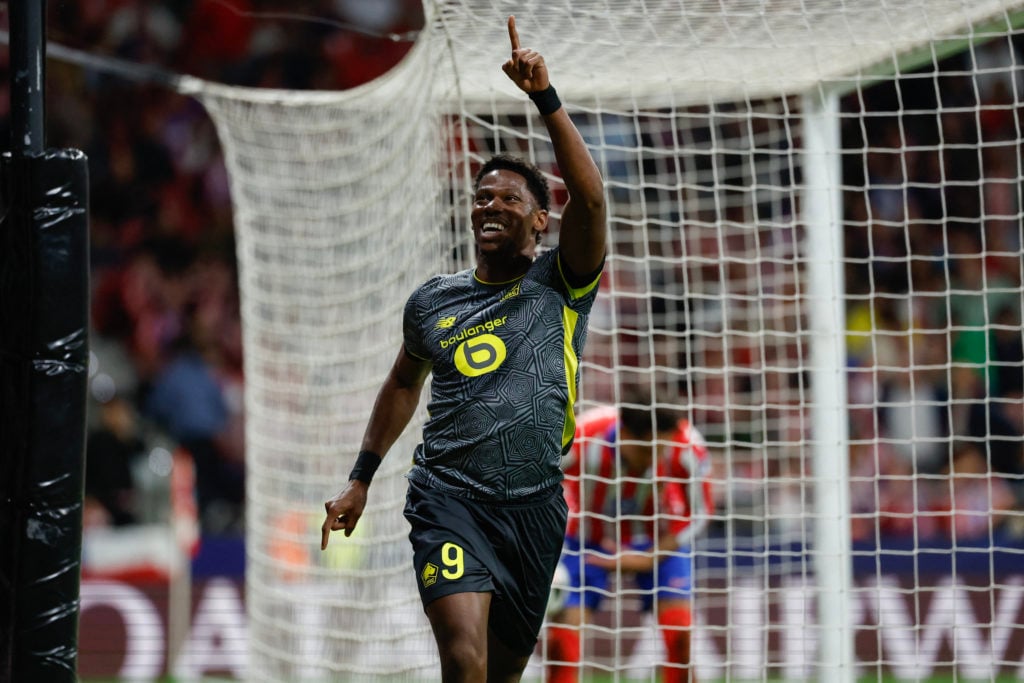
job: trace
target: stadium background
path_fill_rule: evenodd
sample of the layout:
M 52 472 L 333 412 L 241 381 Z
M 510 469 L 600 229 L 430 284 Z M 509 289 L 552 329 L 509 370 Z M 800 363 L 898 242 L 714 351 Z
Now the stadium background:
M 211 649 L 205 673 L 236 673 L 245 656 L 226 635 L 244 633 L 241 536 L 244 520 L 237 485 L 244 466 L 241 342 L 231 209 L 226 174 L 215 131 L 200 104 L 154 83 L 146 84 L 52 59 L 48 64 L 48 145 L 81 148 L 89 155 L 92 190 L 93 367 L 91 373 L 90 493 L 83 570 L 84 615 L 106 624 L 113 610 L 136 615 L 122 629 L 145 628 L 151 615 L 169 622 L 173 605 L 161 583 L 188 557 L 195 618 L 190 632 L 176 638 L 208 638 Z M 410 43 L 392 38 L 411 35 L 422 21 L 418 2 L 374 2 L 372 16 L 361 2 L 310 2 L 293 5 L 283 17 L 271 3 L 227 3 L 215 1 L 145 3 L 126 1 L 53 2 L 48 15 L 50 42 L 232 84 L 298 89 L 347 89 L 381 74 L 400 59 Z M 184 446 L 211 449 L 222 482 L 189 529 L 189 482 L 172 478 Z M 1017 140 L 1016 70 L 1008 80 L 995 78 L 978 95 L 985 101 L 1009 106 L 991 108 L 978 120 L 984 140 Z M 82 675 L 103 675 L 123 665 L 126 654 L 106 631 L 82 628 Z M 151 398 L 183 376 L 203 380 L 189 383 L 206 391 L 180 406 L 218 406 L 198 416 L 163 410 Z M 893 559 L 913 533 L 899 507 L 905 500 L 897 489 L 889 499 L 892 515 L 883 516 L 883 531 L 893 539 Z M 880 292 L 899 289 L 902 272 L 887 272 L 884 261 L 859 266 L 872 270 Z M 896 91 L 883 84 L 867 93 L 864 109 L 892 110 Z M 901 89 L 902 108 L 913 109 L 915 95 L 925 106 L 935 94 Z M 1022 529 L 1012 516 L 1002 530 L 1015 548 Z M 895 130 L 882 124 L 868 133 L 881 147 Z M 169 553 L 164 532 L 174 510 L 176 550 Z M 135 425 L 137 442 L 114 437 L 127 421 Z M 925 567 L 925 574 L 944 575 L 938 551 Z M 1024 650 L 1016 635 L 1004 655 L 1011 660 Z M 863 243 L 851 234 L 847 252 L 854 253 Z M 951 57 L 950 68 L 958 69 L 969 56 Z M 953 91 L 946 96 L 973 100 L 974 93 Z M 1006 54 L 978 52 L 997 64 Z M 885 175 L 885 157 L 871 171 Z M 851 204 L 846 211 L 854 215 L 865 208 Z M 901 246 L 880 240 L 896 254 Z M 1004 465 L 1011 476 L 1019 462 Z M 848 178 L 865 171 L 854 165 Z M 865 133 L 848 129 L 851 140 Z M 142 597 L 153 607 L 139 607 Z M 1008 395 L 1021 387 L 1006 386 Z
M 209 637 L 216 640 L 207 673 L 242 671 L 244 567 L 242 490 L 244 435 L 242 354 L 235 247 L 226 168 L 213 125 L 200 103 L 162 84 L 159 73 L 184 74 L 235 85 L 295 89 L 346 89 L 373 79 L 402 59 L 424 18 L 419 0 L 280 3 L 244 0 L 218 1 L 71 0 L 46 3 L 47 37 L 51 56 L 63 48 L 129 65 L 127 76 L 110 66 L 86 67 L 55 57 L 46 62 L 46 146 L 82 150 L 89 156 L 92 313 L 85 521 L 79 666 L 85 681 L 121 672 L 167 670 L 167 648 L 177 649 L 188 635 L 174 632 L 174 623 L 196 624 L 179 610 L 212 605 Z M 213 462 L 217 483 L 199 511 L 193 492 L 195 473 L 187 453 L 194 448 Z M 10 140 L 10 59 L 6 49 L 0 55 L 0 135 Z M 7 30 L 7 4 L 0 8 L 0 28 Z M 170 396 L 161 408 L 153 395 Z

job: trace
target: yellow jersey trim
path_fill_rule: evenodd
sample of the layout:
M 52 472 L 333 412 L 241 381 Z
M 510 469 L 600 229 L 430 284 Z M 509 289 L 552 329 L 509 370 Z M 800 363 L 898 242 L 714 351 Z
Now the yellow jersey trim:
M 493 286 L 500 286 L 508 284 L 516 281 L 521 280 L 525 277 L 525 273 L 521 275 L 506 281 L 498 282 L 491 282 L 484 280 L 477 276 L 476 269 L 474 269 L 473 274 L 474 280 L 481 284 Z
M 574 408 L 577 396 L 576 380 L 579 360 L 573 348 L 572 342 L 579 317 L 577 312 L 566 306 L 563 306 L 562 318 L 563 328 L 563 352 L 568 394 L 562 437 L 562 449 L 564 453 L 574 438 L 576 428 Z
M 571 298 L 575 300 L 584 296 L 594 289 L 599 283 L 603 269 L 597 275 L 590 283 L 580 288 L 575 288 L 569 283 L 564 271 L 560 253 L 557 259 L 557 264 L 560 276 Z

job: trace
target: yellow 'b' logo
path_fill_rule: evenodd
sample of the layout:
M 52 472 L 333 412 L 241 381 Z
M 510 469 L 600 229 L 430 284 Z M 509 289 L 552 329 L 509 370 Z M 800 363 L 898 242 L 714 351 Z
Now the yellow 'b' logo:
M 505 345 L 499 337 L 489 334 L 485 334 L 463 342 L 455 351 L 454 358 L 457 369 L 466 376 L 473 377 L 479 376 L 493 371 L 499 367 L 505 359 L 507 354 Z

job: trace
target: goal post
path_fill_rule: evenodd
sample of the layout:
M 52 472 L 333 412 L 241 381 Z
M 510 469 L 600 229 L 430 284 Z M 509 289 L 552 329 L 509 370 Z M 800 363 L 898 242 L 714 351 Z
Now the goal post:
M 423 407 L 380 468 L 358 533 L 318 550 L 323 504 L 347 478 L 378 387 L 401 344 L 401 312 L 410 291 L 432 274 L 471 266 L 470 181 L 479 164 L 498 150 L 525 155 L 549 175 L 557 207 L 565 195 L 543 123 L 499 68 L 508 51 L 505 18 L 515 12 L 522 41 L 544 53 L 555 84 L 603 172 L 610 209 L 609 255 L 582 365 L 579 408 L 622 401 L 628 387 L 642 382 L 671 397 L 712 444 L 717 511 L 694 551 L 695 596 L 694 659 L 700 680 L 812 679 L 848 682 L 867 672 L 921 680 L 947 668 L 974 677 L 1010 674 L 1024 634 L 1016 625 L 1013 559 L 1023 551 L 1004 534 L 1020 518 L 1001 490 L 1020 496 L 1021 473 L 957 470 L 960 447 L 1015 444 L 1020 435 L 997 433 L 992 414 L 1022 403 L 1005 386 L 1024 360 L 995 355 L 994 342 L 1020 335 L 1020 238 L 1019 155 L 1017 34 L 1024 3 L 1007 0 L 781 0 L 509 3 L 490 0 L 426 1 L 426 24 L 405 60 L 381 79 L 344 93 L 240 89 L 184 78 L 179 88 L 201 100 L 216 123 L 230 176 L 237 235 L 244 331 L 247 425 L 247 592 L 251 680 L 431 680 L 437 677 L 436 651 L 416 593 L 403 515 L 406 470 L 425 414 Z M 638 612 L 640 592 L 622 575 L 623 598 L 609 602 L 585 636 L 583 676 L 653 680 L 666 657 L 652 623 Z M 955 532 L 960 484 L 980 483 L 989 501 Z M 1003 270 L 968 282 L 970 265 L 982 258 Z M 527 675 L 538 678 L 549 661 L 542 643 Z M 969 521 L 985 528 L 984 542 L 966 535 Z M 1017 318 L 995 318 L 1016 300 Z M 977 334 L 996 340 L 978 351 Z
M 816 612 L 820 635 L 819 680 L 832 680 L 854 682 L 854 630 L 849 607 L 852 585 L 852 552 L 850 530 L 847 451 L 850 444 L 845 412 L 847 402 L 844 288 L 842 243 L 841 142 L 838 95 L 815 92 L 802 98 L 805 186 L 802 211 L 807 237 L 807 305 L 808 325 L 814 340 L 810 343 L 811 395 L 811 462 L 815 485 L 813 495 L 815 520 L 813 540 L 818 603 Z

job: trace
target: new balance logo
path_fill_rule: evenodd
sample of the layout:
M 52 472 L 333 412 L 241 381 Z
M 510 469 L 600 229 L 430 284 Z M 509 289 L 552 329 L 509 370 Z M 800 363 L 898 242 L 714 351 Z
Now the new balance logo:
M 450 317 L 440 318 L 436 324 L 435 329 L 443 329 L 452 328 L 456 321 L 456 316 L 452 316 Z

